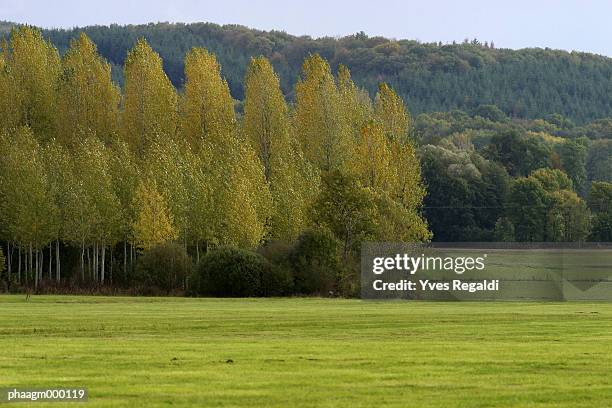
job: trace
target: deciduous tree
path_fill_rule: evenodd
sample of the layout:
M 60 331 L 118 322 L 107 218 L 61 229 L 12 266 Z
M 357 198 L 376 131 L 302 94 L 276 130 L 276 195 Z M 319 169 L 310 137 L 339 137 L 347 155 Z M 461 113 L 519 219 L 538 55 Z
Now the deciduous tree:
M 88 134 L 93 134 L 107 144 L 116 140 L 117 135 L 120 95 L 118 87 L 112 83 L 110 64 L 103 59 L 97 52 L 96 46 L 85 34 L 81 33 L 78 38 L 72 40 L 70 48 L 63 57 L 62 66 L 62 73 L 59 84 L 58 113 L 59 119 L 58 138 L 65 145 L 73 145 Z
M 152 143 L 161 138 L 175 138 L 177 119 L 177 98 L 176 91 L 163 70 L 161 58 L 153 50 L 145 40 L 141 38 L 128 54 L 125 64 L 124 75 L 125 80 L 123 124 L 123 135 L 140 158 L 144 157 L 145 152 Z
M 314 53 L 303 62 L 302 77 L 295 87 L 296 103 L 294 118 L 296 134 L 301 143 L 306 158 L 324 171 L 339 169 L 350 165 L 350 160 L 353 154 L 354 143 L 351 137 L 351 131 L 342 109 L 341 99 L 334 79 L 331 73 L 329 65 L 320 55 Z

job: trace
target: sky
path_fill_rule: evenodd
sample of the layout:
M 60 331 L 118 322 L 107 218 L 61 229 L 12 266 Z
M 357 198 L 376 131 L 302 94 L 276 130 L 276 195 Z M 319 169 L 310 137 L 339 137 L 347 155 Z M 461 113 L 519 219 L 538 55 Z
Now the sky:
M 69 28 L 77 26 L 119 24 L 138 24 L 163 21 L 174 22 L 212 22 L 220 24 L 239 24 L 263 30 L 281 30 L 296 35 L 309 35 L 313 37 L 350 35 L 362 31 L 371 36 L 379 35 L 397 39 L 415 39 L 425 42 L 440 41 L 444 43 L 476 38 L 482 41 L 493 41 L 498 48 L 548 47 L 558 49 L 592 52 L 612 57 L 612 0 L 462 0 L 458 1 L 446 0 L 369 0 L 336 1 L 332 0 L 271 0 L 267 1 L 249 0 L 67 0 L 0 0 L 0 20 L 29 24 L 47 28 Z

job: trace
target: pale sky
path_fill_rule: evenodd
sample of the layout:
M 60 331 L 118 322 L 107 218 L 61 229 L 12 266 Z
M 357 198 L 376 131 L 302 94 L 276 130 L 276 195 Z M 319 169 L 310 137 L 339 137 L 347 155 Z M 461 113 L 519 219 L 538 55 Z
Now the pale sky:
M 90 25 L 137 24 L 162 21 L 177 22 L 212 22 L 222 24 L 239 24 L 263 30 L 282 30 L 294 35 L 329 36 L 341 36 L 363 31 L 370 36 L 377 35 L 399 39 L 417 39 L 425 42 L 438 41 L 446 42 L 461 41 L 465 38 L 477 38 L 482 41 L 494 41 L 498 48 L 549 47 L 559 49 L 585 51 L 612 56 L 612 0 L 461 0 L 457 1 L 445 0 L 368 0 L 335 1 L 331 0 L 304 0 L 300 1 L 278 0 L 261 1 L 253 0 L 103 0 L 0 0 L 0 19 L 45 27 L 69 27 Z

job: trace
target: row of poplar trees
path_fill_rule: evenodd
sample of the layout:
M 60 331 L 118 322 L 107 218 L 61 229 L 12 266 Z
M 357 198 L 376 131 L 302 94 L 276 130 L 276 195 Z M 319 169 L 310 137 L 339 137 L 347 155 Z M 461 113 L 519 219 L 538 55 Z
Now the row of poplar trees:
M 269 240 L 293 241 L 303 230 L 323 221 L 314 219 L 312 205 L 321 195 L 323 177 L 332 172 L 350 175 L 358 187 L 376 199 L 381 222 L 386 223 L 382 239 L 426 240 L 430 234 L 419 212 L 424 193 L 417 159 L 409 136 L 410 118 L 400 98 L 383 83 L 374 101 L 352 82 L 348 69 L 341 66 L 335 79 L 327 62 L 316 54 L 306 59 L 295 92 L 295 102 L 288 106 L 271 63 L 262 57 L 252 59 L 245 78 L 246 93 L 240 118 L 215 56 L 204 49 L 194 48 L 185 57 L 185 86 L 177 92 L 164 72 L 160 56 L 142 39 L 126 55 L 123 91 L 111 81 L 111 66 L 97 53 L 95 44 L 82 33 L 63 56 L 35 28 L 19 27 L 1 44 L 0 70 L 0 238 L 5 244 L 9 279 L 37 283 L 42 279 L 62 279 L 61 251 L 67 247 L 77 248 L 81 261 L 76 276 L 82 280 L 105 282 L 113 263 L 127 271 L 137 252 L 171 240 L 187 247 L 198 257 L 206 245 L 229 245 L 252 249 Z M 344 219 L 346 235 L 351 233 L 351 217 Z

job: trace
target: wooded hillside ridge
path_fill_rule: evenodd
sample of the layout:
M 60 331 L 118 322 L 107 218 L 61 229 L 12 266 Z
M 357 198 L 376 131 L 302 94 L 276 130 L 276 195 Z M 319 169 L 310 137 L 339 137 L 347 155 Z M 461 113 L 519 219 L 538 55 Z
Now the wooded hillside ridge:
M 113 68 L 113 78 L 118 84 L 123 84 L 122 67 L 129 51 L 139 38 L 145 38 L 164 60 L 164 68 L 173 84 L 180 88 L 184 83 L 184 56 L 194 46 L 205 48 L 217 55 L 234 99 L 244 99 L 243 79 L 251 57 L 264 56 L 270 60 L 279 76 L 283 93 L 294 101 L 294 86 L 299 76 L 302 62 L 308 55 L 317 53 L 328 60 L 334 71 L 341 64 L 349 68 L 357 85 L 366 89 L 373 98 L 379 82 L 387 82 L 405 100 L 413 115 L 425 112 L 459 109 L 468 111 L 484 104 L 496 105 L 509 116 L 523 118 L 541 118 L 557 112 L 579 124 L 596 119 L 612 116 L 612 58 L 594 54 L 537 48 L 516 50 L 497 48 L 493 41 L 466 40 L 448 44 L 370 37 L 362 32 L 341 38 L 297 36 L 278 31 L 263 31 L 236 25 L 219 25 L 211 23 L 153 23 L 144 25 L 119 25 L 43 30 L 43 34 L 63 53 L 68 49 L 71 40 L 83 31 L 97 44 L 100 54 L 110 62 Z M 0 31 L 6 32 L 11 23 L 4 23 Z

